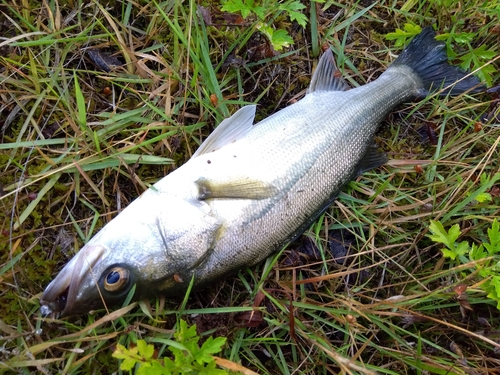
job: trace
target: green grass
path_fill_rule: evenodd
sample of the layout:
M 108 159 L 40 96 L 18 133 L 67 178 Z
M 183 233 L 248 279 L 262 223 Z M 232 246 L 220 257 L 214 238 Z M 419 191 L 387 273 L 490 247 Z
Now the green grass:
M 499 82 L 498 18 L 500 3 L 444 0 L 369 3 L 326 1 L 302 9 L 309 22 L 305 28 L 290 20 L 285 13 L 270 10 L 262 19 L 249 15 L 240 26 L 206 25 L 199 20 L 196 2 L 127 2 L 2 0 L 0 7 L 0 189 L 0 318 L 0 372 L 32 373 L 105 374 L 119 371 L 119 361 L 111 355 L 119 343 L 130 350 L 140 339 L 154 345 L 160 356 L 168 354 L 165 342 L 170 342 L 181 318 L 196 326 L 201 345 L 209 336 L 228 338 L 219 357 L 261 374 L 468 374 L 500 371 L 499 342 L 500 315 L 495 302 L 485 296 L 477 263 L 457 263 L 442 256 L 442 246 L 428 239 L 430 220 L 439 220 L 446 229 L 459 224 L 462 242 L 484 243 L 494 218 L 500 217 L 500 184 L 492 177 L 499 171 L 500 147 L 499 106 L 493 94 L 445 98 L 434 97 L 396 109 L 382 125 L 376 141 L 392 160 L 387 165 L 357 178 L 300 241 L 259 265 L 219 282 L 204 292 L 193 292 L 185 299 L 141 301 L 106 314 L 101 312 L 57 320 L 40 316 L 38 298 L 51 279 L 86 241 L 149 186 L 186 161 L 217 124 L 244 104 L 258 102 L 258 120 L 304 96 L 321 45 L 331 44 L 348 81 L 355 87 L 375 79 L 402 49 L 385 36 L 397 29 L 396 42 L 415 26 L 435 24 L 455 64 L 475 70 L 489 83 Z M 255 30 L 263 20 L 277 30 L 285 30 L 295 42 L 279 54 L 270 53 L 265 38 Z M 89 49 L 117 57 L 122 64 L 106 73 L 89 59 Z M 343 262 L 334 259 L 330 250 L 333 239 L 343 238 L 349 252 Z M 417 128 L 435 127 L 435 144 L 421 141 Z M 313 243 L 321 254 L 314 260 L 301 256 L 306 243 Z M 478 201 L 483 193 L 490 193 L 492 200 Z

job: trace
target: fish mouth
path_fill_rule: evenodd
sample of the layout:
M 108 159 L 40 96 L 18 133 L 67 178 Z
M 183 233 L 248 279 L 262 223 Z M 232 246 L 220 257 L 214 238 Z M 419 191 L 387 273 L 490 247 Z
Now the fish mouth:
M 102 246 L 98 245 L 85 245 L 75 256 L 61 271 L 51 283 L 46 288 L 40 300 L 40 311 L 43 316 L 57 316 L 68 315 L 76 308 L 75 303 L 83 285 L 83 281 L 90 278 L 91 282 L 96 286 L 99 278 L 92 270 L 102 257 L 106 249 Z

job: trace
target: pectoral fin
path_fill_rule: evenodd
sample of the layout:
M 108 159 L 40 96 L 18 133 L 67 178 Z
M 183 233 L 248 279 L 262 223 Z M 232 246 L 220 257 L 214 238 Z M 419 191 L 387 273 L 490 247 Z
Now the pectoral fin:
M 264 199 L 272 197 L 276 194 L 276 188 L 271 184 L 256 180 L 242 178 L 224 182 L 215 181 L 210 181 L 206 179 L 200 179 L 196 181 L 196 183 L 199 189 L 199 199 L 231 198 L 236 199 Z

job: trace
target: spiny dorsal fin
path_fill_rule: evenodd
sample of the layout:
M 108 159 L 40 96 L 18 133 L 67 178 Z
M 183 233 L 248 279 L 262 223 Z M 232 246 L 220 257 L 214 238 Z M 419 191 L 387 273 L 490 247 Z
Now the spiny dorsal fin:
M 345 91 L 350 88 L 343 78 L 335 63 L 333 53 L 329 48 L 322 56 L 316 69 L 313 74 L 310 85 L 307 92 L 309 93 L 317 91 Z
M 234 179 L 224 182 L 214 182 L 202 178 L 196 181 L 199 191 L 199 199 L 223 198 L 242 199 L 264 199 L 269 198 L 276 194 L 276 189 L 273 185 L 257 180 L 247 179 L 249 178 Z
M 225 145 L 232 143 L 239 139 L 243 138 L 252 128 L 256 110 L 256 105 L 249 105 L 239 109 L 239 110 L 230 117 L 222 121 L 200 146 L 197 151 L 193 154 L 193 158 L 203 154 L 211 152 L 221 148 Z

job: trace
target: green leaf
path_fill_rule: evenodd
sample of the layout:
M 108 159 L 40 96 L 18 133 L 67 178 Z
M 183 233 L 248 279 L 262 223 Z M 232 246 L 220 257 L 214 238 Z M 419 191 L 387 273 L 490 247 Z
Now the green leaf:
M 199 370 L 198 375 L 227 375 L 228 373 L 227 371 L 216 369 L 216 365 L 215 362 L 211 362 L 204 367 Z
M 277 8 L 280 10 L 287 12 L 289 17 L 291 21 L 296 21 L 303 27 L 305 27 L 307 23 L 307 17 L 299 10 L 301 10 L 307 7 L 299 1 L 289 1 L 286 3 L 282 4 Z
M 483 66 L 485 62 L 489 61 L 497 55 L 493 50 L 487 50 L 485 45 L 482 45 L 478 48 L 470 51 L 464 55 L 459 58 L 463 62 L 459 65 L 464 69 L 469 70 L 481 69 L 477 73 L 478 77 L 483 81 L 485 81 L 488 85 L 492 85 L 493 79 L 492 74 L 496 72 L 495 68 L 491 64 L 487 66 Z
M 487 232 L 489 240 L 489 244 L 485 243 L 484 246 L 487 250 L 490 256 L 491 255 L 500 254 L 500 225 L 497 219 L 495 218 L 492 224 L 491 228 L 489 228 Z
M 289 12 L 294 11 L 298 11 L 303 9 L 307 7 L 299 1 L 288 1 L 287 3 L 281 4 L 279 8 L 283 10 L 285 10 Z
M 293 39 L 289 36 L 285 30 L 275 30 L 271 27 L 263 23 L 258 23 L 256 26 L 259 31 L 266 36 L 273 46 L 274 50 L 281 51 L 285 47 L 287 47 L 291 44 L 293 44 Z
M 470 248 L 468 243 L 464 241 L 457 245 L 455 249 L 450 250 L 446 249 L 445 248 L 441 249 L 443 256 L 451 259 L 454 260 L 459 256 L 467 254 L 469 252 Z
M 304 28 L 306 27 L 307 23 L 307 18 L 304 14 L 300 12 L 291 11 L 290 10 L 289 15 L 291 21 L 296 21 L 298 24 Z
M 259 19 L 264 20 L 266 13 L 266 8 L 260 6 L 256 6 L 254 0 L 227 0 L 221 8 L 222 11 L 230 12 L 234 13 L 235 12 L 240 12 L 243 18 L 248 17 L 251 13 L 255 13 Z
M 472 244 L 472 248 L 470 252 L 470 259 L 473 261 L 475 261 L 483 259 L 487 257 L 488 256 L 484 249 L 485 249 L 483 244 L 482 244 L 478 246 L 476 244 Z
M 257 22 L 256 28 L 263 34 L 271 41 L 273 36 L 274 30 L 273 28 L 261 22 L 259 22 L 258 24 Z
M 407 39 L 411 38 L 419 34 L 422 30 L 420 26 L 409 23 L 404 23 L 404 30 L 398 29 L 394 32 L 386 34 L 385 38 L 388 40 L 396 40 L 395 46 L 400 47 L 404 45 Z
M 479 193 L 475 198 L 477 202 L 482 203 L 487 202 L 491 202 L 492 200 L 491 194 L 490 194 L 486 192 L 482 192 L 484 193 Z
M 123 360 L 120 366 L 120 370 L 130 371 L 140 359 L 138 355 L 138 348 L 136 347 L 129 349 L 126 348 L 122 345 L 118 344 L 115 350 L 112 355 L 114 357 L 118 359 L 122 359 Z
M 257 7 L 253 7 L 253 12 L 257 15 L 259 19 L 264 20 L 266 16 L 266 8 L 258 6 Z
M 164 367 L 166 372 L 169 373 L 173 373 L 176 369 L 177 367 L 175 363 L 169 358 L 164 358 Z
M 438 221 L 431 220 L 431 225 L 430 223 L 429 229 L 433 234 L 427 236 L 434 241 L 445 245 L 448 249 L 442 249 L 443 256 L 450 258 L 454 260 L 459 256 L 465 255 L 470 251 L 470 247 L 468 242 L 464 241 L 456 245 L 456 239 L 460 236 L 461 232 L 458 224 L 453 225 L 448 232 L 444 229 L 443 225 Z
M 433 234 L 427 236 L 435 242 L 442 243 L 451 250 L 454 250 L 455 246 L 455 242 L 461 233 L 458 224 L 453 225 L 448 232 L 444 228 L 441 222 L 437 221 L 431 220 L 430 224 L 429 229 Z
M 461 256 L 469 253 L 471 248 L 470 247 L 469 243 L 466 241 L 462 241 L 464 242 L 460 242 L 456 247 L 454 251 L 456 255 L 457 256 Z M 454 258 L 453 258 L 451 259 L 456 259 Z
M 272 36 L 271 43 L 273 44 L 273 48 L 278 51 L 280 51 L 285 47 L 289 47 L 292 43 L 293 45 L 293 40 L 288 34 L 285 30 L 279 29 L 280 30 L 275 30 Z
M 154 353 L 154 347 L 153 345 L 149 345 L 143 340 L 138 340 L 137 342 L 137 346 L 139 354 L 146 360 L 148 360 L 152 358 Z
M 485 291 L 489 293 L 488 294 L 487 297 L 497 302 L 497 307 L 500 311 L 500 276 L 493 276 L 489 282 L 487 286 L 484 287 Z
M 474 38 L 475 36 L 476 35 L 472 33 L 463 32 L 456 34 L 451 35 L 453 36 L 452 37 L 455 41 L 455 42 L 464 44 L 467 43 L 471 42 Z
M 477 58 L 482 59 L 488 61 L 496 57 L 496 52 L 492 50 L 487 50 L 485 44 L 482 45 L 474 50 L 473 51 L 474 54 Z
M 196 330 L 196 325 L 194 325 L 188 328 L 187 323 L 185 320 L 181 319 L 179 323 L 180 327 L 174 335 L 175 338 L 179 341 L 184 344 L 193 338 L 196 338 L 196 342 L 200 339 L 197 337 Z
M 175 368 L 174 371 L 169 371 L 164 367 L 162 366 L 160 362 L 159 362 L 155 360 L 150 363 L 141 366 L 136 373 L 136 375 L 165 375 L 174 373 Z
M 226 341 L 226 339 L 222 337 L 215 338 L 209 337 L 204 343 L 197 354 L 195 360 L 200 364 L 213 362 L 214 360 L 211 354 L 215 354 L 221 352 L 222 348 Z
M 236 12 L 240 12 L 243 18 L 246 18 L 252 11 L 253 0 L 248 0 L 249 5 L 245 4 L 242 0 L 228 0 L 221 8 L 222 11 L 234 13 Z
M 217 369 L 215 361 L 212 355 L 220 352 L 227 339 L 221 337 L 217 338 L 209 337 L 200 348 L 198 344 L 200 338 L 196 330 L 196 325 L 188 327 L 187 322 L 181 319 L 178 324 L 174 337 L 176 341 L 167 339 L 160 340 L 172 353 L 174 358 L 165 358 L 158 360 L 153 358 L 154 352 L 154 346 L 143 340 L 138 340 L 135 348 L 128 349 L 119 344 L 113 354 L 114 358 L 123 359 L 119 369 L 126 371 L 131 371 L 137 365 L 135 374 L 139 375 L 194 374 L 221 375 L 227 372 Z

